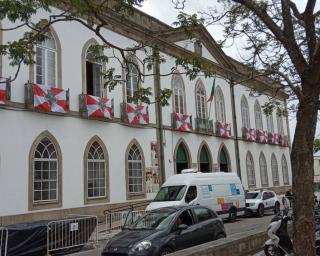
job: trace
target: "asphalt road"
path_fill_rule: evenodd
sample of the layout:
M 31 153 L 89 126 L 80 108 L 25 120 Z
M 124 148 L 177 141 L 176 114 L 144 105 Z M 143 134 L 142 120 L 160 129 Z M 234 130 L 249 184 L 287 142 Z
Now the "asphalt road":
M 227 235 L 230 235 L 238 233 L 248 232 L 248 231 L 257 229 L 261 230 L 264 226 L 266 230 L 273 216 L 274 216 L 273 213 L 266 213 L 266 215 L 265 216 L 261 218 L 252 216 L 249 217 L 239 218 L 236 222 L 232 223 L 225 222 L 225 226 L 227 233 Z M 104 246 L 105 246 L 106 242 L 106 240 L 102 240 L 98 242 L 100 243 L 96 249 L 87 250 L 73 254 L 71 255 L 74 256 L 100 256 Z M 257 254 L 259 256 L 264 254 Z

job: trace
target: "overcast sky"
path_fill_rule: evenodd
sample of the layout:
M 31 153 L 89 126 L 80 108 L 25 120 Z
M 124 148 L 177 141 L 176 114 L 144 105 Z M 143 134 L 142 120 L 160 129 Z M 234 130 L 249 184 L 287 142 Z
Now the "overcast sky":
M 173 5 L 171 0 L 146 0 L 141 10 L 154 17 L 170 25 L 177 19 L 177 15 L 179 14 L 179 10 L 174 9 L 174 5 Z M 187 0 L 184 12 L 189 14 L 193 14 L 198 12 L 207 10 L 211 7 L 219 9 L 219 4 L 217 4 L 217 0 Z M 242 46 L 244 45 L 244 41 L 236 41 L 232 47 L 226 48 L 223 49 L 226 54 L 236 59 L 239 59 L 239 53 L 244 54 L 241 51 Z M 223 34 L 222 29 L 219 25 L 208 26 L 207 28 L 213 38 L 217 41 L 223 39 Z M 291 138 L 292 140 L 295 128 L 295 115 L 291 114 L 289 117 L 290 123 L 290 132 Z M 295 2 L 301 12 L 305 8 L 306 0 L 295 0 Z M 320 128 L 318 124 L 318 127 L 316 137 L 320 137 Z M 317 2 L 316 10 L 320 10 L 320 2 Z

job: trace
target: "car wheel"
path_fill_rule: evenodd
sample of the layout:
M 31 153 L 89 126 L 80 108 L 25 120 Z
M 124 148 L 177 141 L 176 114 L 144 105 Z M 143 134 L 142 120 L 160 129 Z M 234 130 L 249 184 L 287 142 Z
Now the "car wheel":
M 171 248 L 167 247 L 163 248 L 161 251 L 161 255 L 160 253 L 161 256 L 166 255 L 167 255 L 173 252 L 173 250 Z
M 237 210 L 235 208 L 231 208 L 229 211 L 229 222 L 235 222 L 237 218 Z
M 264 207 L 261 203 L 261 205 L 259 205 L 257 212 L 257 216 L 262 217 L 264 216 Z
M 280 204 L 281 203 L 277 202 L 275 204 L 274 212 L 275 214 L 279 214 L 280 212 Z

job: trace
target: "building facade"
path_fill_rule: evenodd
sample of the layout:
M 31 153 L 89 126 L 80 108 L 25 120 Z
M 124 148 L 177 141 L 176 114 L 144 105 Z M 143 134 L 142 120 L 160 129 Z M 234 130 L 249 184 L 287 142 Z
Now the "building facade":
M 110 26 L 103 27 L 103 34 L 115 45 L 125 48 L 137 42 L 144 41 L 161 31 L 161 36 L 157 37 L 159 49 L 166 62 L 148 71 L 135 58 L 144 58 L 144 53 L 139 51 L 131 58 L 134 64 L 125 69 L 112 57 L 107 64 L 97 61 L 92 57 L 92 46 L 103 43 L 94 34 L 76 22 L 57 23 L 51 28 L 46 40 L 38 44 L 35 49 L 35 64 L 30 66 L 22 65 L 16 81 L 1 87 L 7 97 L 0 105 L 1 128 L 0 139 L 0 206 L 0 224 L 47 218 L 57 218 L 69 213 L 75 213 L 103 215 L 103 210 L 153 198 L 164 180 L 186 168 L 196 168 L 202 171 L 221 171 L 238 173 L 246 189 L 270 188 L 281 193 L 291 184 L 291 172 L 288 122 L 287 117 L 273 113 L 267 116 L 262 112 L 262 105 L 268 101 L 273 91 L 268 80 L 247 81 L 239 84 L 232 82 L 241 80 L 245 68 L 225 55 L 206 30 L 202 27 L 195 28 L 192 39 L 187 39 L 183 30 L 173 28 L 139 11 L 135 11 L 131 17 L 119 17 L 115 14 L 108 16 Z M 183 73 L 179 65 L 173 75 L 161 76 L 170 72 L 175 63 L 171 55 L 197 54 L 212 67 L 217 76 L 209 78 L 201 76 L 191 81 Z M 136 104 L 130 100 L 139 86 L 150 86 L 152 90 L 151 102 L 154 102 L 158 89 L 171 89 L 173 93 L 168 106 Z M 111 67 L 115 68 L 115 73 L 122 77 L 123 82 L 110 92 L 103 87 L 103 80 L 100 75 L 101 71 Z M 0 39 L 5 42 L 19 39 L 26 30 L 22 28 L 17 31 L 6 31 L 1 34 Z M 13 75 L 17 69 L 9 65 L 9 60 L 4 56 L 1 60 L 1 77 L 8 77 Z M 252 88 L 257 84 L 264 88 L 264 93 L 257 96 L 252 96 Z M 280 91 L 274 98 L 285 107 L 286 95 Z M 137 67 L 145 74 L 143 81 L 137 79 Z M 215 86 L 213 101 L 207 102 L 214 82 Z M 1 24 L 3 28 L 12 26 L 4 19 Z M 39 13 L 37 18 L 46 18 L 48 13 Z M 112 49 L 106 49 L 105 55 L 111 54 Z

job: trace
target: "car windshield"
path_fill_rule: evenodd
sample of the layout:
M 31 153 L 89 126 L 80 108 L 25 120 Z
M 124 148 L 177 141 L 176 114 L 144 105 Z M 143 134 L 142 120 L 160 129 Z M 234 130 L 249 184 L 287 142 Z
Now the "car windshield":
M 144 215 L 132 224 L 128 226 L 129 231 L 130 230 L 138 230 L 155 229 L 160 230 L 166 228 L 171 222 L 175 216 L 176 211 L 174 210 L 164 210 L 160 209 L 156 211 L 149 212 Z
M 183 197 L 185 193 L 186 189 L 186 188 L 185 184 L 184 186 L 170 186 L 162 187 L 156 196 L 154 200 L 155 201 L 180 201 Z
M 250 192 L 246 193 L 246 199 L 261 199 L 261 193 L 259 192 Z

